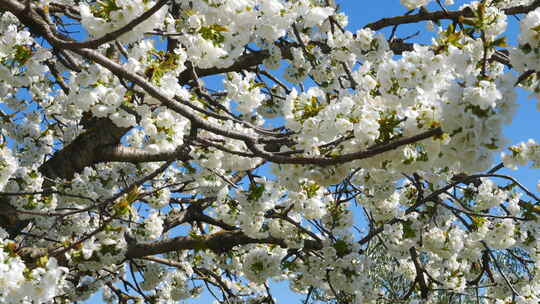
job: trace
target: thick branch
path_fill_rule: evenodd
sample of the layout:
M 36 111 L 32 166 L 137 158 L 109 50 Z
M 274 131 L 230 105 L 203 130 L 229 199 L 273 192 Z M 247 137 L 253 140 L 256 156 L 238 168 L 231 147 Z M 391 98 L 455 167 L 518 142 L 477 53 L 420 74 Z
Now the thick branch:
M 94 49 L 104 44 L 117 39 L 122 35 L 131 31 L 138 25 L 145 21 L 149 18 L 166 4 L 170 0 L 159 0 L 155 5 L 145 12 L 138 17 L 134 19 L 124 26 L 114 31 L 105 34 L 101 37 L 92 40 L 81 42 L 71 42 L 57 43 L 57 47 L 65 49 L 88 48 Z
M 210 250 L 219 253 L 223 253 L 229 251 L 235 246 L 251 244 L 271 244 L 278 245 L 285 248 L 287 247 L 284 240 L 271 237 L 260 239 L 256 239 L 249 237 L 240 231 L 223 231 L 212 234 L 194 237 L 189 237 L 181 236 L 170 239 L 147 244 L 132 244 L 128 246 L 126 258 L 141 258 L 147 256 L 182 250 Z M 318 250 L 322 248 L 321 244 L 310 240 L 305 240 L 304 244 L 306 249 Z
M 120 144 L 120 139 L 130 128 L 122 128 L 115 125 L 108 119 L 98 119 L 90 129 L 78 137 L 70 144 L 58 152 L 50 159 L 40 166 L 40 172 L 50 179 L 59 178 L 64 178 L 69 179 L 77 172 L 79 172 L 86 167 L 97 163 L 100 159 L 98 154 L 104 147 L 111 146 L 116 146 Z
M 221 68 L 215 67 L 203 69 L 201 68 L 196 68 L 195 71 L 198 76 L 202 77 L 237 71 L 246 70 L 257 66 L 263 63 L 264 60 L 270 56 L 269 52 L 265 50 L 261 51 L 256 51 L 242 55 L 236 59 L 236 62 L 231 65 L 227 67 Z M 179 78 L 182 82 L 186 82 L 193 79 L 191 70 L 188 69 L 180 74 Z
M 468 7 L 463 9 L 458 11 L 449 11 L 421 12 L 417 14 L 393 17 L 389 18 L 384 18 L 372 23 L 367 24 L 364 28 L 369 28 L 375 31 L 388 27 L 405 24 L 415 23 L 423 21 L 429 21 L 448 20 L 457 21 L 461 17 L 474 17 L 472 10 Z M 537 0 L 529 5 L 524 5 L 503 9 L 503 12 L 507 15 L 514 15 L 527 13 L 539 7 L 540 7 L 540 1 Z
M 427 299 L 428 295 L 429 289 L 426 283 L 424 275 L 424 270 L 421 264 L 420 263 L 418 255 L 416 250 L 415 247 L 411 247 L 409 251 L 416 270 L 416 283 L 418 283 L 420 288 L 421 296 L 423 299 Z
M 253 141 L 249 142 L 245 143 L 251 151 L 258 156 L 275 163 L 288 164 L 312 164 L 324 166 L 335 165 L 357 160 L 369 158 L 398 148 L 405 145 L 410 144 L 432 137 L 444 134 L 440 128 L 435 128 L 425 132 L 414 136 L 396 140 L 396 141 L 386 144 L 366 149 L 368 150 L 341 155 L 334 157 L 290 157 L 274 154 L 264 151 L 257 147 Z
M 165 161 L 176 160 L 187 161 L 189 158 L 189 151 L 182 150 L 178 151 L 173 151 L 158 153 L 149 152 L 145 150 L 136 148 L 119 145 L 113 145 L 111 146 L 106 146 L 96 152 L 95 161 L 98 162 L 128 162 L 133 163 L 150 162 Z

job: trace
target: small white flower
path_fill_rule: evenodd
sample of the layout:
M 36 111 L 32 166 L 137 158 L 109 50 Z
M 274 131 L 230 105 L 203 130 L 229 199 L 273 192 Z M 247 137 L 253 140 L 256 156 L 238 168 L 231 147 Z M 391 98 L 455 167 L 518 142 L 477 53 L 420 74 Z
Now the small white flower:
M 310 27 L 319 25 L 331 15 L 334 13 L 334 9 L 330 7 L 315 7 L 311 9 L 310 9 L 304 17 L 304 24 L 306 27 Z
M 154 212 L 146 218 L 144 222 L 144 228 L 148 239 L 151 240 L 155 240 L 161 237 L 161 235 L 163 231 L 163 220 L 159 215 L 157 212 Z

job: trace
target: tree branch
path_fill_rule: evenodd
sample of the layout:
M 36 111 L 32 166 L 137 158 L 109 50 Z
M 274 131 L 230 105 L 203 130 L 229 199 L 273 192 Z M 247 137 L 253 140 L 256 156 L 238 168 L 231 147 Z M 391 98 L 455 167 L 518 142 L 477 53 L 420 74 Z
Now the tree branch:
M 79 172 L 86 167 L 94 164 L 100 161 L 99 154 L 104 147 L 118 146 L 120 143 L 120 138 L 131 128 L 124 128 L 116 126 L 109 119 L 103 118 L 94 120 L 91 128 L 87 131 L 79 136 L 71 143 L 58 152 L 51 158 L 41 165 L 39 169 L 42 174 L 51 179 L 58 178 L 70 179 L 77 172 Z
M 335 157 L 290 157 L 273 154 L 265 151 L 256 146 L 255 142 L 251 141 L 246 142 L 247 147 L 256 155 L 269 161 L 282 164 L 313 164 L 323 166 L 335 165 L 357 160 L 369 158 L 400 147 L 409 144 L 414 143 L 431 137 L 443 135 L 441 128 L 434 128 L 423 133 L 413 136 L 396 140 L 390 143 L 376 146 L 363 151 L 340 155 Z
M 88 48 L 95 49 L 104 44 L 117 39 L 122 35 L 134 29 L 138 25 L 145 21 L 149 18 L 166 4 L 170 0 L 159 0 L 155 5 L 145 12 L 122 27 L 114 31 L 105 34 L 101 37 L 92 40 L 81 42 L 61 42 L 57 43 L 57 47 L 65 49 Z
M 364 28 L 369 28 L 375 31 L 388 27 L 405 24 L 415 23 L 423 21 L 430 21 L 447 20 L 458 21 L 460 17 L 474 17 L 473 13 L 469 7 L 463 9 L 458 11 L 446 11 L 422 12 L 412 15 L 399 16 L 388 18 L 384 18 L 372 23 L 367 24 Z M 514 15 L 527 13 L 539 7 L 540 7 L 540 1 L 537 0 L 528 5 L 522 5 L 509 8 L 502 10 L 507 15 Z
M 132 244 L 128 245 L 128 249 L 126 254 L 126 258 L 141 258 L 147 256 L 182 250 L 210 250 L 218 254 L 228 252 L 236 246 L 251 244 L 272 244 L 287 248 L 285 241 L 281 239 L 270 237 L 259 239 L 249 237 L 240 231 L 228 231 L 224 230 L 213 234 L 193 237 L 187 236 L 181 236 L 170 239 L 147 244 L 141 243 Z M 320 243 L 309 240 L 304 240 L 305 249 L 318 250 L 322 249 Z
M 110 145 L 102 148 L 97 151 L 95 159 L 95 162 L 128 162 L 132 163 L 151 162 L 164 161 L 177 160 L 186 161 L 190 159 L 188 149 L 181 149 L 173 151 L 157 153 L 153 153 L 142 149 L 119 145 Z

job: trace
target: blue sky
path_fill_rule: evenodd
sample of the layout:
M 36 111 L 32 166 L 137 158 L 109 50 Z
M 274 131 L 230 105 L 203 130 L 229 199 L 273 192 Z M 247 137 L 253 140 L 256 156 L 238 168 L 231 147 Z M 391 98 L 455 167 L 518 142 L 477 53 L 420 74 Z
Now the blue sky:
M 348 29 L 354 32 L 368 23 L 372 22 L 384 17 L 396 16 L 404 14 L 407 10 L 400 5 L 399 0 L 362 1 L 359 0 L 338 0 L 342 11 L 346 13 L 349 17 L 349 24 Z M 518 102 L 520 105 L 513 123 L 504 129 L 505 134 L 513 144 L 533 138 L 540 143 L 540 135 L 536 126 L 538 124 L 535 100 L 527 98 L 528 93 L 524 91 L 518 91 Z M 524 168 L 518 171 L 513 171 L 505 169 L 500 171 L 501 173 L 508 174 L 518 178 L 521 182 L 535 192 L 536 184 L 540 176 L 539 171 Z M 277 299 L 277 303 L 300 303 L 303 297 L 288 291 L 288 283 L 284 282 L 272 284 L 274 295 Z M 418 30 L 425 31 L 425 23 L 411 25 L 400 27 L 397 32 L 397 37 L 404 37 L 413 34 Z M 508 40 L 510 44 L 514 44 L 516 40 L 518 27 L 517 22 L 513 17 L 508 18 L 509 26 Z M 214 300 L 209 294 L 202 294 L 204 295 L 196 300 L 189 300 L 188 303 L 210 303 Z M 98 293 L 85 303 L 93 304 L 102 303 L 100 294 Z M 456 0 L 454 5 L 449 8 L 456 9 L 462 4 L 470 1 Z M 425 41 L 430 38 L 425 35 L 419 37 L 420 41 Z M 430 8 L 436 9 L 435 5 L 430 5 Z

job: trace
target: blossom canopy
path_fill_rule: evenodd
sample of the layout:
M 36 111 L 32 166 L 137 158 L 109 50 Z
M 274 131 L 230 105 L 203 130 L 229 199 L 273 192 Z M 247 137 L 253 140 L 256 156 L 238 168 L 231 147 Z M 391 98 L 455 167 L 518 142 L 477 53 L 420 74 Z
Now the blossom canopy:
M 502 169 L 540 168 L 540 145 L 532 139 L 512 146 L 502 131 L 516 117 L 518 87 L 538 99 L 540 90 L 540 0 L 526 0 L 438 1 L 402 0 L 403 16 L 387 16 L 350 32 L 349 18 L 333 0 L 0 0 L 0 303 L 70 303 L 84 300 L 101 290 L 105 303 L 170 303 L 212 296 L 217 303 L 275 303 L 274 282 L 283 281 L 307 303 L 538 303 L 540 299 L 540 197 Z M 418 34 L 401 36 L 400 28 L 414 26 Z M 511 22 L 520 23 L 516 38 L 506 29 Z

